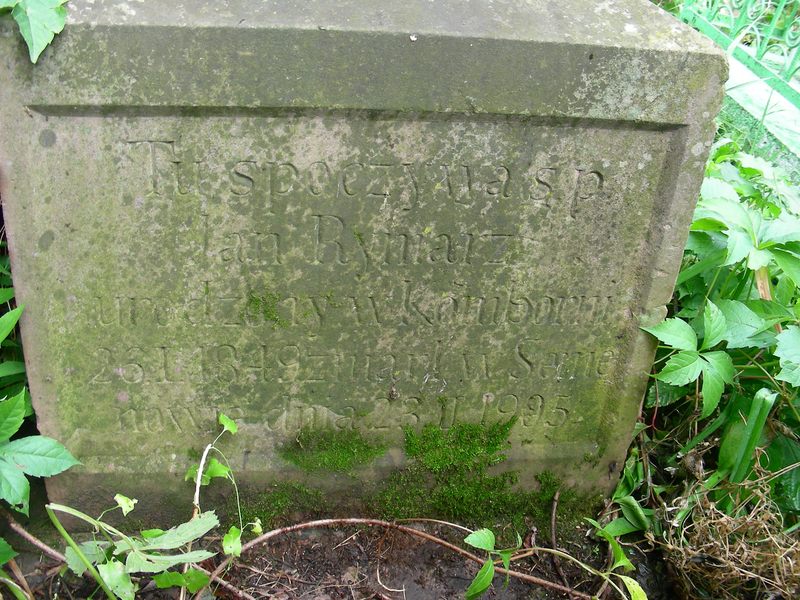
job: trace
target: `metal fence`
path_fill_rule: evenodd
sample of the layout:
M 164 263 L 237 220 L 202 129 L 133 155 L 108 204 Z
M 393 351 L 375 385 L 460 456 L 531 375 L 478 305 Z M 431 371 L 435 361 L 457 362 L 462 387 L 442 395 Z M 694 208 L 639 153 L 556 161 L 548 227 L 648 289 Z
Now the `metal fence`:
M 800 109 L 800 85 L 796 78 L 800 70 L 800 0 L 684 0 L 680 9 L 679 17 L 701 31 L 720 45 Z

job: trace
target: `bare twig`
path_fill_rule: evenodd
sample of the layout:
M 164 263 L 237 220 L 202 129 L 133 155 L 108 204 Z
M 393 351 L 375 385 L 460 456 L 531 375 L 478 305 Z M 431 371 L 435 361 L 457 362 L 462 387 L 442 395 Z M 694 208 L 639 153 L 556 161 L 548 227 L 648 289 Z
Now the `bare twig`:
M 375 519 L 355 518 L 343 518 L 339 519 L 325 519 L 307 522 L 272 530 L 261 535 L 242 546 L 242 553 L 275 537 L 299 530 L 329 527 L 339 527 L 349 525 L 379 527 L 398 531 L 430 541 L 446 548 L 478 564 L 484 564 L 484 559 L 442 539 L 422 531 L 394 523 Z M 591 600 L 591 596 L 556 583 L 531 575 L 501 568 L 495 568 L 497 573 L 506 575 L 544 587 L 586 600 Z M 217 577 L 229 566 L 234 558 L 228 557 L 211 573 L 212 577 Z M 199 592 L 194 599 L 199 600 Z
M 51 558 L 64 564 L 67 562 L 65 556 L 28 532 L 22 525 L 17 522 L 9 512 L 4 509 L 0 509 L 0 511 L 8 523 L 10 528 L 18 535 L 45 554 Z
M 12 558 L 7 563 L 8 567 L 11 571 L 14 577 L 17 581 L 22 589 L 27 593 L 31 600 L 34 600 L 34 595 L 24 575 L 20 569 L 16 561 Z
M 556 522 L 558 502 L 560 497 L 560 489 L 557 489 L 553 497 L 551 510 L 550 531 L 550 537 L 551 547 L 555 550 L 557 550 L 556 537 Z M 563 584 L 568 588 L 572 588 L 571 587 L 564 573 L 557 556 L 555 554 L 551 554 L 551 560 L 556 571 Z M 568 591 L 568 596 L 571 600 L 573 597 L 572 593 Z
M 242 598 L 246 600 L 256 600 L 256 598 L 248 594 L 242 590 L 234 586 L 213 573 L 195 564 L 193 568 L 202 572 L 209 576 L 210 579 L 231 593 L 235 595 L 236 598 Z

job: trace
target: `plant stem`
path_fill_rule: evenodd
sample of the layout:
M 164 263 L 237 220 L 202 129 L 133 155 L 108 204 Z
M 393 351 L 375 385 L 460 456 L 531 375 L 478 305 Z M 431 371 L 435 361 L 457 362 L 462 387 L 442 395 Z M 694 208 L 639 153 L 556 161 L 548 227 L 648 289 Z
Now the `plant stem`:
M 92 576 L 104 591 L 109 600 L 117 600 L 116 596 L 109 588 L 101 576 L 92 563 L 88 559 L 77 544 L 65 529 L 49 505 L 46 505 L 45 508 L 52 523 L 62 537 L 73 550 L 85 566 Z

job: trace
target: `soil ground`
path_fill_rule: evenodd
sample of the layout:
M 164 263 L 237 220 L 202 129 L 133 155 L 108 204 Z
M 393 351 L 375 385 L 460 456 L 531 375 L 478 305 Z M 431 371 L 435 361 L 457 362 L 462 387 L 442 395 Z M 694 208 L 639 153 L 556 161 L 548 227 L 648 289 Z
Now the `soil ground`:
M 396 531 L 373 528 L 344 527 L 331 529 L 296 532 L 275 538 L 245 554 L 225 575 L 224 579 L 252 597 L 279 600 L 433 600 L 462 598 L 479 566 L 436 544 Z M 38 555 L 27 553 L 19 561 L 38 599 L 88 599 L 97 587 L 69 575 L 60 578 L 52 569 L 53 562 L 41 561 Z M 664 570 L 657 557 L 641 555 L 633 559 L 639 568 L 636 575 L 648 593 L 649 600 L 673 599 L 678 597 L 667 585 Z M 539 600 L 564 598 L 568 596 L 512 578 L 506 588 L 502 576 L 496 574 L 493 586 L 484 597 L 490 599 L 524 599 Z M 602 568 L 606 558 L 604 549 L 587 538 L 568 532 L 570 540 L 563 543 L 564 550 L 597 568 Z M 515 570 L 560 583 L 561 579 L 547 554 L 523 559 L 512 564 Z M 601 582 L 576 566 L 561 560 L 560 565 L 569 585 L 588 594 L 597 593 Z M 177 599 L 177 590 L 159 590 L 147 579 L 141 579 L 137 600 Z M 412 525 L 461 546 L 463 533 L 452 528 L 425 523 Z M 213 597 L 228 599 L 238 597 L 222 588 L 215 588 Z M 211 548 L 219 548 L 219 540 L 211 538 L 204 541 Z M 216 566 L 212 560 L 202 566 L 210 570 Z M 546 545 L 543 540 L 535 540 L 538 545 Z M 613 592 L 605 598 L 615 598 Z

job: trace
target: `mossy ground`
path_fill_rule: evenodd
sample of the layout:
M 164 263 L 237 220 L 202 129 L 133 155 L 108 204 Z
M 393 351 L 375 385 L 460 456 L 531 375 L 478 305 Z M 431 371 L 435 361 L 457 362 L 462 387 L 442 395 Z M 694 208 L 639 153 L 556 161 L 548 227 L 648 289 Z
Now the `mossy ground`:
M 391 520 L 420 517 L 442 518 L 473 527 L 490 527 L 508 542 L 514 543 L 517 533 L 523 535 L 532 527 L 548 532 L 555 493 L 559 492 L 558 519 L 560 531 L 571 530 L 584 516 L 594 516 L 602 498 L 578 494 L 563 485 L 553 473 L 543 472 L 537 476 L 538 489 L 519 489 L 517 473 L 495 468 L 505 460 L 504 450 L 509 447 L 509 435 L 515 424 L 513 420 L 489 425 L 462 423 L 445 430 L 431 424 L 418 431 L 405 429 L 405 448 L 408 464 L 379 483 L 370 491 L 364 487 L 364 502 L 367 514 Z M 369 463 L 384 452 L 384 448 L 370 443 L 355 431 L 303 431 L 280 450 L 281 457 L 309 473 L 321 471 L 351 473 L 355 468 Z M 328 514 L 324 492 L 294 483 L 283 483 L 262 493 L 245 495 L 242 502 L 244 519 L 250 521 L 257 517 L 267 526 L 295 514 L 310 516 Z

